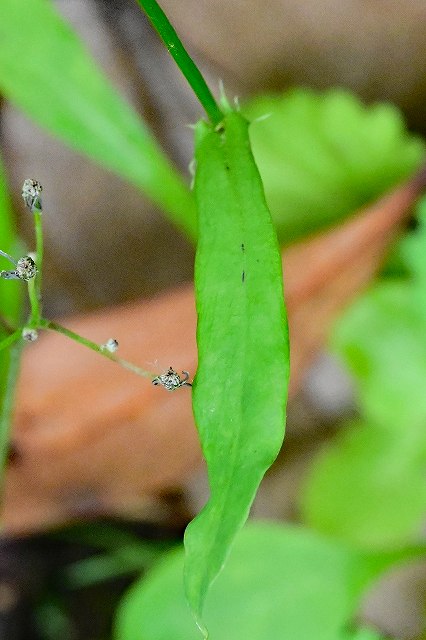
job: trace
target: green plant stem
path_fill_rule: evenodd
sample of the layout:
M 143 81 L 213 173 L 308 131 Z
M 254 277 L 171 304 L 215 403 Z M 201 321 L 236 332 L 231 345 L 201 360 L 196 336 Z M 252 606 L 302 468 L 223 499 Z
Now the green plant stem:
M 42 318 L 39 324 L 40 328 L 49 329 L 57 332 L 92 350 L 101 355 L 118 364 L 124 368 L 140 376 L 152 379 L 156 377 L 157 374 L 147 371 L 130 362 L 116 356 L 115 354 L 101 348 L 101 346 L 91 340 L 87 339 L 55 322 Z
M 10 360 L 6 385 L 6 390 L 3 398 L 3 402 L 0 413 L 0 467 L 1 489 L 3 486 L 4 471 L 7 460 L 9 450 L 10 432 L 12 413 L 14 404 L 14 400 L 17 377 L 18 377 L 22 344 L 18 343 L 11 350 L 9 356 Z M 13 334 L 15 341 L 22 331 L 20 329 Z M 3 345 L 5 341 L 0 344 Z
M 34 223 L 36 239 L 36 259 L 37 273 L 35 277 L 28 282 L 28 291 L 31 309 L 30 322 L 30 326 L 36 330 L 40 325 L 42 317 L 41 289 L 44 248 L 42 221 L 42 211 L 36 208 L 33 213 L 34 217 Z
M 41 320 L 41 306 L 36 283 L 37 275 L 36 277 L 28 281 L 28 293 L 30 302 L 31 310 L 30 321 L 29 323 L 32 328 L 36 329 L 40 326 Z
M 206 112 L 213 125 L 216 126 L 222 121 L 223 115 L 204 79 L 199 70 L 187 52 L 173 27 L 164 12 L 155 0 L 137 0 L 162 40 L 173 58 L 190 85 Z
M 41 314 L 41 295 L 42 273 L 44 253 L 44 241 L 43 237 L 42 214 L 41 210 L 35 209 L 34 214 L 34 220 L 36 239 L 36 257 L 37 273 L 35 279 L 35 292 L 39 301 L 40 313 Z M 40 320 L 41 316 L 40 314 L 38 320 Z
M 0 351 L 1 351 L 8 347 L 12 345 L 19 340 L 22 335 L 22 328 L 19 328 L 0 341 Z

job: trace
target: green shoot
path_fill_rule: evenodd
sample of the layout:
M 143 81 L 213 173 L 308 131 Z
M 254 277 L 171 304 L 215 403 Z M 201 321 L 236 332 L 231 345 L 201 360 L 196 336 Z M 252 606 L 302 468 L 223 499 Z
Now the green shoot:
M 187 52 L 173 27 L 170 23 L 166 15 L 159 5 L 155 0 L 137 0 L 164 43 L 168 50 L 204 108 L 212 124 L 216 126 L 222 121 L 223 115 L 204 79 L 194 62 Z

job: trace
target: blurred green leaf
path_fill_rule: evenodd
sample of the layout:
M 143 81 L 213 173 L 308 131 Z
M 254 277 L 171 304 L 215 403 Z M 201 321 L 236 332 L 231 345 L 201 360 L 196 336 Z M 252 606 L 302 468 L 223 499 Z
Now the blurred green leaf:
M 160 554 L 160 550 L 150 549 L 147 545 L 139 544 L 138 546 L 128 547 L 117 547 L 115 551 L 108 554 L 102 554 L 94 555 L 70 564 L 64 569 L 64 576 L 67 587 L 73 589 L 78 589 L 83 588 L 131 574 L 138 574 L 150 567 Z
M 417 301 L 421 290 L 412 282 L 397 281 L 380 283 L 355 303 L 339 322 L 332 337 L 332 346 L 342 357 L 355 377 L 362 413 L 368 421 L 400 432 L 402 437 L 407 431 L 421 431 L 426 423 L 426 394 L 423 387 L 426 374 L 426 317 Z
M 141 538 L 137 533 L 112 523 L 101 521 L 89 521 L 70 525 L 60 530 L 51 533 L 48 537 L 85 547 L 92 547 L 103 552 L 69 563 L 62 572 L 67 588 L 78 589 L 114 579 L 120 576 L 139 573 L 148 568 L 161 556 L 172 548 L 172 542 L 149 541 Z
M 20 347 L 15 345 L 11 348 L 0 351 L 0 486 L 2 482 L 2 475 L 8 452 L 10 425 L 11 420 L 15 385 L 19 367 Z M 0 323 L 0 341 L 10 333 L 9 325 L 12 327 L 18 323 L 23 301 L 23 286 L 21 282 L 4 280 L 0 278 L 0 315 L 2 319 Z M 0 249 L 11 255 L 15 256 L 20 247 L 13 219 L 11 205 L 7 191 L 6 180 L 2 161 L 0 156 Z M 5 258 L 0 256 L 0 270 L 9 270 L 14 267 Z
M 325 534 L 329 534 L 365 547 L 374 548 L 397 547 L 420 539 L 426 510 L 426 484 L 424 480 L 426 461 L 426 437 L 408 430 L 407 436 L 368 424 L 360 423 L 345 429 L 319 456 L 310 471 L 309 478 L 303 497 L 302 509 L 305 522 Z
M 426 317 L 426 214 L 426 197 L 423 197 L 418 204 L 417 209 L 417 215 L 418 227 L 416 231 L 407 235 L 400 244 L 400 254 L 411 274 L 416 288 L 413 292 L 413 296 L 418 307 Z
M 0 158 L 0 249 L 13 256 L 19 251 L 20 247 L 14 222 L 13 217 L 11 204 L 7 188 L 5 173 L 1 157 Z M 13 326 L 17 320 L 23 296 L 22 293 L 22 285 L 17 282 L 13 282 L 0 279 L 0 315 Z M 5 258 L 0 256 L 0 271 L 13 269 L 13 267 Z M 4 331 L 4 327 L 0 325 L 0 334 Z M 0 376 L 3 368 L 0 365 Z M 4 385 L 0 385 L 1 390 Z
M 345 634 L 345 629 L 355 613 L 361 595 L 366 588 L 387 566 L 387 559 L 364 555 L 332 542 L 306 529 L 265 523 L 249 523 L 237 536 L 226 568 L 213 584 L 206 606 L 205 617 L 212 639 L 241 640 L 272 640 L 270 638 L 330 640 L 364 640 L 365 636 Z M 117 613 L 114 640 L 196 640 L 198 635 L 185 602 L 182 583 L 183 551 L 170 554 L 148 574 L 147 578 L 136 583 L 125 596 Z
M 59 16 L 48 0 L 2 0 L 0 27 L 0 90 L 34 120 L 77 150 L 86 154 L 108 168 L 116 172 L 138 187 L 168 214 L 173 221 L 191 236 L 195 237 L 195 210 L 192 196 L 181 178 L 164 155 L 143 122 L 109 84 L 73 31 Z
M 349 631 L 343 634 L 339 640 L 390 640 L 374 629 L 364 627 L 353 631 Z
M 379 283 L 353 305 L 338 323 L 332 342 L 354 375 L 358 390 L 362 420 L 359 425 L 344 429 L 319 457 L 311 470 L 302 499 L 302 511 L 307 522 L 322 532 L 335 535 L 359 545 L 370 547 L 394 547 L 408 544 L 420 538 L 426 510 L 426 485 L 425 480 L 426 458 L 426 296 L 425 259 L 426 242 L 425 203 L 420 208 L 421 223 L 417 231 L 402 242 L 403 254 L 412 274 L 412 278 Z
M 283 298 L 281 261 L 275 234 L 258 173 L 251 154 L 248 136 L 248 124 L 240 114 L 229 112 L 224 119 L 223 130 L 217 132 L 202 121 L 197 127 L 195 192 L 199 211 L 199 237 L 196 260 L 195 281 L 198 318 L 198 367 L 193 394 L 194 414 L 208 468 L 211 498 L 201 513 L 187 528 L 185 539 L 187 553 L 185 575 L 188 601 L 199 618 L 208 587 L 223 565 L 236 532 L 245 522 L 253 499 L 262 477 L 277 455 L 283 439 L 288 376 L 288 337 Z
M 250 134 L 254 155 L 264 183 L 267 201 L 277 226 L 280 241 L 285 244 L 336 222 L 376 199 L 413 173 L 420 165 L 425 155 L 425 148 L 420 140 L 407 134 L 402 118 L 397 109 L 389 104 L 379 104 L 366 107 L 354 96 L 347 91 L 335 89 L 322 94 L 306 89 L 296 89 L 279 96 L 269 96 L 256 98 L 243 107 L 243 111 L 248 118 L 253 121 Z

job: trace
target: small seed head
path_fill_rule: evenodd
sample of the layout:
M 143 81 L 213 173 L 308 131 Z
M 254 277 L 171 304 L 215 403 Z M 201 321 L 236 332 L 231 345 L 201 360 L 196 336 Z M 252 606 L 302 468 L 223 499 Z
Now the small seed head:
M 37 272 L 37 268 L 35 263 L 33 259 L 29 256 L 24 256 L 18 260 L 16 267 L 16 274 L 18 278 L 25 281 L 29 281 L 35 277 Z
M 26 205 L 32 213 L 36 209 L 40 211 L 42 210 L 42 203 L 41 199 L 42 185 L 37 180 L 31 179 L 26 179 L 23 184 L 22 192 L 22 196 Z
M 25 327 L 22 331 L 22 337 L 25 341 L 30 342 L 35 342 L 38 338 L 38 334 L 37 330 L 31 328 Z

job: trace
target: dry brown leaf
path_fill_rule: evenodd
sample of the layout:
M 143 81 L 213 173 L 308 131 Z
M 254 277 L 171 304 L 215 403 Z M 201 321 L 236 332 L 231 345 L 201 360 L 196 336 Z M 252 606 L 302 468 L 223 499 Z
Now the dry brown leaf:
M 8 534 L 22 534 L 45 528 L 79 517 L 107 514 L 142 517 L 155 499 L 163 493 L 181 486 L 201 464 L 201 455 L 192 416 L 190 388 L 183 388 L 174 394 L 155 386 L 59 335 L 48 333 L 26 350 L 19 386 L 13 441 L 16 455 L 8 470 L 3 523 Z M 371 279 L 423 185 L 424 176 L 419 176 L 339 227 L 288 249 L 283 258 L 290 327 L 292 364 L 291 393 L 296 391 L 311 360 L 325 340 L 330 326 L 340 311 Z M 153 299 L 64 320 L 65 325 L 100 344 L 112 336 L 120 341 L 120 355 L 156 372 L 170 367 L 196 373 L 196 317 L 192 287 L 183 287 Z

